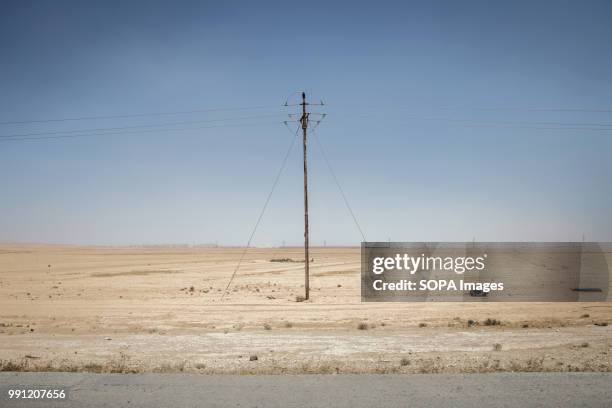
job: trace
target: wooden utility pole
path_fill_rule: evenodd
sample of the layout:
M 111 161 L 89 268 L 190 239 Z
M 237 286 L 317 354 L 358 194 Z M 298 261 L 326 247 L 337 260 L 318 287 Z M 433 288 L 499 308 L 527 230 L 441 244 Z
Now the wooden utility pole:
M 303 155 L 304 177 L 304 243 L 305 265 L 305 300 L 309 300 L 309 236 L 308 213 L 308 192 L 307 169 L 307 130 L 309 118 L 309 114 L 306 109 L 307 104 L 306 99 L 306 94 L 302 91 L 302 115 L 300 120 L 303 132 Z

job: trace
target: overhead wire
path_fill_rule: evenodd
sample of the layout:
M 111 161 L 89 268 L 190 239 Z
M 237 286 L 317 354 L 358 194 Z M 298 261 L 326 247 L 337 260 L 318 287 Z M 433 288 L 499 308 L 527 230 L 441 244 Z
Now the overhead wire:
M 258 106 L 232 107 L 198 109 L 182 111 L 162 112 L 146 113 L 124 114 L 87 116 L 60 118 L 37 119 L 8 121 L 0 121 L 0 125 L 13 125 L 38 123 L 61 122 L 71 121 L 94 120 L 119 119 L 128 118 L 146 117 L 179 115 L 184 114 L 205 113 L 212 112 L 233 111 L 254 110 L 263 109 L 282 108 L 282 105 L 267 106 L 263 106 Z
M 96 128 L 82 129 L 64 130 L 45 132 L 25 133 L 4 135 L 0 135 L 0 138 L 5 138 L 24 137 L 50 135 L 66 134 L 113 131 L 143 128 L 157 127 L 203 123 L 224 122 L 236 120 L 245 120 L 252 119 L 269 118 L 283 116 L 282 114 L 276 114 L 274 115 L 264 115 L 248 116 L 203 120 L 185 121 L 158 123 L 126 126 L 105 128 Z
M 195 127 L 179 128 L 153 129 L 127 131 L 80 134 L 73 134 L 49 136 L 18 137 L 6 138 L 0 138 L 0 142 L 21 141 L 29 141 L 55 139 L 74 138 L 89 137 L 104 136 L 127 135 L 151 133 L 173 132 L 177 132 L 218 128 L 236 128 L 241 127 L 264 126 L 277 125 L 280 123 L 275 121 L 276 122 L 265 122 L 253 123 L 233 124 L 219 125 Z
M 583 121 L 579 122 L 505 120 L 470 119 L 423 116 L 411 113 L 405 114 L 400 118 L 389 115 L 389 110 L 383 111 L 357 112 L 346 113 L 338 112 L 336 116 L 354 116 L 365 117 L 382 113 L 389 119 L 398 120 L 418 120 L 464 124 L 467 126 L 513 128 L 532 130 L 568 130 L 605 132 L 612 131 L 612 123 L 588 122 Z M 159 128 L 167 126 L 185 125 L 203 123 L 225 122 L 236 120 L 245 120 L 280 116 L 280 114 L 254 115 L 238 117 L 200 120 L 169 122 L 137 125 L 49 131 L 0 135 L 0 141 L 60 139 L 78 137 L 113 135 L 122 133 L 131 134 L 158 132 L 157 129 L 139 131 L 119 132 L 125 130 L 148 128 Z M 230 111 L 272 108 L 267 106 L 214 108 L 185 111 L 166 112 L 96 116 L 89 116 L 53 119 L 46 119 L 23 121 L 10 121 L 0 122 L 0 125 L 72 121 L 95 119 L 128 118 L 186 114 L 193 113 Z M 609 110 L 603 109 L 593 110 L 578 108 L 527 108 L 523 109 L 513 108 L 472 108 L 476 110 L 517 110 L 540 111 L 570 111 L 585 112 L 589 111 L 606 112 Z M 159 131 L 177 131 L 205 129 L 210 127 L 193 127 L 195 128 L 163 129 Z M 318 112 L 311 112 L 310 115 L 321 115 L 322 120 L 326 115 Z M 244 125 L 230 125 L 227 127 L 240 127 Z M 291 118 L 298 115 L 289 113 Z M 393 106 L 401 110 L 402 106 Z M 276 108 L 282 108 L 279 104 Z
M 439 122 L 462 123 L 478 125 L 487 125 L 493 127 L 501 126 L 506 127 L 517 125 L 528 129 L 543 130 L 584 130 L 607 131 L 612 131 L 612 123 L 590 122 L 567 122 L 545 121 L 517 121 L 507 120 L 499 121 L 499 120 L 451 118 L 424 116 L 408 113 L 401 117 L 396 117 L 388 114 L 388 112 L 372 111 L 363 113 L 356 112 L 354 113 L 345 113 L 339 112 L 334 115 L 340 116 L 359 117 L 371 117 L 380 114 L 384 114 L 386 120 L 411 121 L 419 120 L 428 121 Z M 557 126 L 550 128 L 541 126 Z
M 500 106 L 484 107 L 480 106 L 458 105 L 438 105 L 423 103 L 418 103 L 418 109 L 453 110 L 478 111 L 520 112 L 566 112 L 589 113 L 612 113 L 612 107 L 607 107 L 540 107 L 536 106 L 534 107 Z M 414 109 L 417 105 L 395 104 L 386 106 L 379 103 L 361 104 L 344 104 L 342 105 L 354 110 L 365 107 L 379 107 L 385 110 L 396 109 L 404 110 L 407 109 Z

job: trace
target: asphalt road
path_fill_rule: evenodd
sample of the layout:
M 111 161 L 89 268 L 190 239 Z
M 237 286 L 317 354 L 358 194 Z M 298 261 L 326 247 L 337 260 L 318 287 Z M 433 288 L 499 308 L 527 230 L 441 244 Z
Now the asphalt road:
M 446 375 L 441 374 L 405 375 L 315 375 L 293 376 L 215 376 L 180 374 L 91 374 L 69 373 L 0 373 L 1 407 L 255 407 L 458 407 L 612 407 L 612 373 L 517 373 Z M 64 401 L 11 400 L 7 398 L 7 388 L 30 388 L 35 387 L 68 387 L 69 399 Z

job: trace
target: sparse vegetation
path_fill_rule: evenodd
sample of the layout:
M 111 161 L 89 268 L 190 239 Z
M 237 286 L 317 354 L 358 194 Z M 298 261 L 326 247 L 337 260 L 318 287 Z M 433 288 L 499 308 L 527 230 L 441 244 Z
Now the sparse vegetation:
M 612 367 L 607 360 L 599 357 L 601 352 L 607 353 L 598 343 L 582 349 L 578 343 L 571 349 L 584 351 L 568 354 L 566 348 L 551 356 L 549 350 L 527 354 L 519 352 L 489 353 L 485 359 L 482 354 L 464 353 L 446 353 L 437 354 L 414 352 L 409 352 L 400 358 L 380 359 L 374 361 L 357 358 L 352 360 L 314 358 L 297 363 L 293 361 L 276 362 L 264 361 L 255 364 L 259 359 L 256 354 L 237 356 L 240 361 L 232 360 L 229 365 L 219 366 L 215 360 L 210 364 L 206 359 L 199 359 L 190 363 L 186 360 L 150 361 L 153 365 L 140 365 L 135 361 L 131 362 L 125 357 L 116 358 L 108 361 L 98 360 L 83 364 L 75 360 L 47 360 L 43 357 L 40 361 L 23 358 L 12 360 L 0 360 L 0 371 L 55 372 L 87 372 L 100 373 L 119 372 L 124 373 L 147 372 L 167 373 L 188 372 L 203 374 L 307 374 L 368 373 L 373 374 L 396 373 L 480 373 L 505 372 L 612 372 Z M 494 345 L 494 350 L 499 351 L 499 347 Z
M 357 325 L 357 329 L 360 330 L 367 330 L 369 329 L 369 325 L 368 324 L 364 322 L 361 322 Z
M 503 347 L 502 344 L 498 343 L 495 343 L 493 347 L 494 351 L 501 351 Z
M 120 352 L 120 356 L 117 360 L 113 360 L 110 365 L 110 373 L 125 373 L 129 372 L 128 369 L 129 361 L 129 356 L 123 352 Z
M 160 366 L 153 370 L 153 372 L 160 373 L 164 373 L 183 372 L 185 369 L 187 361 L 183 360 L 184 361 L 176 362 L 177 363 L 170 362 L 161 364 Z
M 422 328 L 427 327 L 427 323 L 421 322 L 420 324 L 419 322 L 419 327 Z
M 28 371 L 28 367 L 27 360 L 23 359 L 25 360 L 23 360 L 19 362 L 11 361 L 13 360 L 0 361 L 0 371 L 5 372 L 15 372 Z
M 104 366 L 101 364 L 92 362 L 87 364 L 83 366 L 83 371 L 93 373 L 100 373 L 104 372 Z
M 500 321 L 496 319 L 488 318 L 482 323 L 486 326 L 492 326 L 501 325 L 501 321 Z
M 267 322 L 263 324 L 264 329 L 267 330 L 272 330 L 272 326 L 268 323 Z
M 301 295 L 297 295 L 296 298 L 296 302 L 303 302 L 305 301 L 305 297 Z

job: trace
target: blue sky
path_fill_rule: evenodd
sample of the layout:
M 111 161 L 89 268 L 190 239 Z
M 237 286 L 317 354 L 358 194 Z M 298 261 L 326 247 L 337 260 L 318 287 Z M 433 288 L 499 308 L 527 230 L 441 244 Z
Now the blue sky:
M 100 244 L 217 243 L 227 245 L 245 244 L 292 137 L 281 123 L 289 110 L 281 106 L 292 92 L 303 89 L 325 103 L 328 116 L 316 131 L 368 239 L 404 241 L 482 241 L 581 240 L 612 241 L 612 54 L 610 50 L 612 5 L 607 1 L 465 2 L 272 2 L 4 2 L 0 16 L 0 122 L 262 106 L 258 109 L 218 111 L 173 115 L 0 125 L 0 136 L 191 122 L 166 128 L 199 127 L 203 129 L 114 134 L 71 138 L 0 141 L 0 241 Z M 314 142 L 310 144 L 311 234 L 313 244 L 358 244 L 361 239 Z M 300 244 L 302 237 L 301 145 L 297 143 L 253 242 L 257 245 Z

